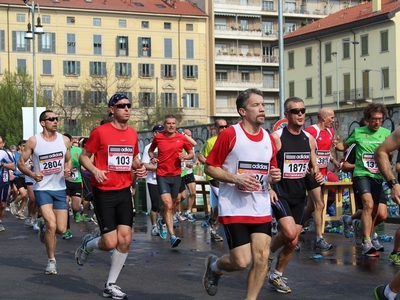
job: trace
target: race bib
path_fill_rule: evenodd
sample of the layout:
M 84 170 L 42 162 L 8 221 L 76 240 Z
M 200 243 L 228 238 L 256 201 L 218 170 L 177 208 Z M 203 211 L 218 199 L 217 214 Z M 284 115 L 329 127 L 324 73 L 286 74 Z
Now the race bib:
M 250 191 L 244 188 L 239 188 L 238 186 L 238 190 L 246 192 L 266 192 L 267 188 L 268 181 L 269 167 L 269 163 L 254 162 L 242 161 L 238 161 L 238 165 L 237 174 L 250 174 L 255 175 L 255 177 L 259 182 L 258 188 L 252 191 Z
M 61 172 L 63 168 L 64 155 L 62 151 L 58 152 L 48 154 L 40 155 L 39 158 L 39 170 L 43 175 L 47 175 Z
M 329 163 L 330 155 L 330 151 L 328 150 L 323 151 L 319 150 L 316 151 L 317 159 L 317 163 L 320 169 L 322 169 L 327 168 L 327 167 Z
M 287 152 L 289 153 L 285 153 L 284 157 L 283 170 L 283 178 L 290 179 L 294 179 L 301 178 L 305 177 L 310 158 L 310 153 L 308 152 Z
M 78 168 L 72 168 L 71 171 L 70 177 L 66 179 L 69 181 L 73 181 L 77 179 L 78 175 Z
M 379 173 L 379 170 L 376 162 L 374 158 L 374 154 L 372 153 L 363 153 L 362 155 L 362 159 L 364 167 L 370 172 L 373 173 Z
M 133 153 L 134 147 L 130 146 L 121 146 L 115 145 L 113 146 L 109 146 L 108 149 L 108 170 L 115 171 L 132 171 Z
M 8 171 L 7 170 L 3 170 L 3 174 L 2 179 L 3 183 L 5 183 L 9 181 Z

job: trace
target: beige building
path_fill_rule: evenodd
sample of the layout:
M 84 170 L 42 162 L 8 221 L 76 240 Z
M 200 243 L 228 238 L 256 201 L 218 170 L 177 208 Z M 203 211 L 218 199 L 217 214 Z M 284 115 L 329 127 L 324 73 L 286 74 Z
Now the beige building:
M 400 3 L 392 0 L 375 0 L 367 2 L 347 8 L 306 26 L 286 36 L 284 40 L 285 48 L 285 97 L 296 96 L 303 98 L 309 111 L 315 111 L 320 107 L 331 107 L 335 109 L 349 109 L 365 105 L 371 102 L 383 102 L 387 104 L 399 103 L 400 95 L 399 91 L 400 81 L 398 71 L 400 67 L 400 42 L 399 38 L 400 24 Z
M 106 107 L 109 97 L 117 91 L 125 93 L 132 99 L 135 117 L 139 121 L 137 129 L 151 128 L 153 124 L 148 124 L 146 115 L 153 112 L 158 105 L 162 114 L 166 107 L 181 108 L 184 116 L 181 124 L 190 125 L 208 123 L 210 113 L 209 100 L 210 82 L 208 67 L 210 59 L 205 49 L 209 49 L 208 24 L 208 16 L 192 2 L 169 0 L 37 0 L 34 7 L 29 0 L 26 6 L 22 1 L 8 0 L 0 0 L 0 81 L 5 71 L 26 70 L 30 75 L 34 72 L 33 60 L 35 56 L 38 97 L 44 96 L 47 100 L 47 107 L 57 110 L 66 123 L 66 128 L 75 130 L 74 135 L 86 135 L 91 128 L 81 128 L 82 119 L 85 115 L 81 110 L 82 104 L 88 97 L 88 104 L 95 107 Z M 44 34 L 37 34 L 34 41 L 25 38 L 28 23 L 37 24 L 36 17 L 40 17 Z M 35 20 L 32 19 L 31 12 L 35 13 Z M 61 112 L 70 110 L 69 114 Z

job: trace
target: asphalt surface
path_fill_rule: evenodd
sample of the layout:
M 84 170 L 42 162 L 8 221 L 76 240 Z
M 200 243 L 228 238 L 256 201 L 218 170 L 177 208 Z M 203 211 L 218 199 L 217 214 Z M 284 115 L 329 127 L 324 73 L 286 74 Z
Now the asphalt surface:
M 136 219 L 135 230 L 128 258 L 117 283 L 127 295 L 129 299 L 151 300 L 156 299 L 210 299 L 243 300 L 245 296 L 247 270 L 225 274 L 220 278 L 218 293 L 212 298 L 205 293 L 201 283 L 204 270 L 204 258 L 211 253 L 219 256 L 228 252 L 226 243 L 210 243 L 209 229 L 201 226 L 203 214 L 199 213 L 196 223 L 183 222 L 178 224 L 176 232 L 182 239 L 182 243 L 173 250 L 167 241 L 150 235 L 151 226 L 147 215 L 139 214 Z M 81 267 L 77 265 L 74 259 L 74 253 L 84 235 L 97 229 L 93 222 L 76 224 L 71 220 L 73 238 L 69 240 L 58 239 L 56 256 L 58 275 L 45 275 L 44 270 L 48 261 L 44 244 L 40 243 L 36 232 L 24 225 L 24 221 L 17 219 L 6 211 L 3 221 L 6 230 L 0 233 L 0 275 L 0 300 L 14 299 L 40 300 L 102 299 L 102 290 L 109 271 L 110 253 L 99 251 L 89 257 L 87 264 Z M 337 233 L 325 233 L 326 240 L 334 244 L 334 248 L 327 253 L 319 261 L 311 258 L 315 253 L 313 249 L 314 232 L 301 235 L 300 251 L 295 253 L 284 274 L 292 290 L 291 294 L 281 294 L 270 290 L 265 283 L 258 299 L 373 299 L 373 290 L 376 285 L 389 282 L 400 268 L 388 264 L 388 257 L 393 247 L 393 241 L 382 243 L 386 248 L 379 258 L 367 258 L 361 255 L 361 249 L 356 246 L 353 239 L 347 239 Z M 386 235 L 393 235 L 399 225 L 386 224 Z

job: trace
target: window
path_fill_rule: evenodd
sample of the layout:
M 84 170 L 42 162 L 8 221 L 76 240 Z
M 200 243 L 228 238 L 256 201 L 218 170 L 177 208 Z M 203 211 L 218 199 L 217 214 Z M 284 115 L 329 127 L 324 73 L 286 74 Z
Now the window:
M 380 40 L 381 48 L 381 52 L 384 52 L 389 51 L 388 36 L 388 31 L 386 30 L 387 31 L 382 31 L 380 34 Z
M 14 52 L 30 52 L 30 41 L 29 39 L 25 39 L 25 32 L 23 31 L 13 31 L 12 34 L 12 48 Z
M 148 29 L 149 27 L 149 22 L 147 21 L 142 21 L 141 23 L 142 29 Z
M 263 21 L 262 24 L 263 32 L 265 35 L 269 35 L 273 33 L 274 33 L 274 28 L 273 30 L 274 23 L 271 21 Z
M 67 17 L 67 24 L 75 24 L 75 17 Z
M 183 106 L 186 108 L 198 108 L 199 106 L 199 97 L 198 93 L 184 93 L 183 96 Z
M 293 32 L 296 30 L 296 23 L 286 23 L 285 26 L 285 34 Z
M 294 97 L 295 95 L 295 83 L 294 81 L 290 81 L 289 84 L 289 97 Z
M 62 131 L 70 133 L 73 136 L 82 136 L 81 130 L 81 126 L 80 119 L 64 118 L 64 130 Z M 81 104 L 79 104 L 75 106 L 79 106 Z
M 66 76 L 76 75 L 80 75 L 80 62 L 78 61 L 63 61 L 63 74 Z
M 77 107 L 81 105 L 81 92 L 77 90 L 64 90 L 64 105 L 66 106 Z
M 151 38 L 143 37 L 139 37 L 138 40 L 138 48 L 139 46 L 138 52 L 138 56 L 141 57 L 150 57 L 151 55 Z
M 50 15 L 42 15 L 42 23 L 46 24 L 50 24 L 51 23 L 51 19 Z
M 172 58 L 172 39 L 170 38 L 164 38 L 164 57 L 167 58 Z
M 93 35 L 93 54 L 96 55 L 101 55 L 102 53 L 102 36 L 100 35 Z
M 264 73 L 263 74 L 263 87 L 266 88 L 272 89 L 276 87 L 275 86 L 274 73 L 272 72 L 266 72 Z
M 326 43 L 325 46 L 325 62 L 331 62 L 332 60 L 332 47 L 331 43 Z
M 128 56 L 128 37 L 126 36 L 118 36 L 117 39 L 117 56 Z
M 350 43 L 348 42 L 344 42 L 342 46 L 343 46 L 343 59 L 347 59 L 350 58 Z
M 155 97 L 155 93 L 151 92 L 139 92 L 139 106 L 142 107 L 155 107 L 155 100 L 154 102 Z
M 248 30 L 249 28 L 248 24 L 248 20 L 240 20 L 240 29 L 244 30 Z
M 106 92 L 102 91 L 91 91 L 90 94 L 90 103 L 98 107 L 101 106 L 106 106 L 107 102 L 106 96 L 107 98 Z
M 216 98 L 216 107 L 221 108 L 227 108 L 228 106 L 228 96 L 224 95 L 217 95 Z
M 16 17 L 16 21 L 19 22 L 25 22 L 25 14 L 17 14 Z
M 325 93 L 328 97 L 328 95 L 332 95 L 332 78 L 333 77 L 329 76 L 325 78 L 325 83 L 326 89 Z
M 43 75 L 52 75 L 52 67 L 51 60 L 45 60 L 45 59 L 41 62 L 43 63 L 42 74 Z
M 119 19 L 118 22 L 118 26 L 121 28 L 126 28 L 127 26 L 127 21 L 123 19 Z
M 193 31 L 193 24 L 186 24 L 186 31 Z
M 176 78 L 176 65 L 172 64 L 162 64 L 161 67 L 161 77 L 163 78 L 167 78 L 172 79 Z
M 143 78 L 144 77 L 154 77 L 154 64 L 139 64 L 139 77 Z
M 131 63 L 115 63 L 116 77 L 122 77 L 126 76 L 127 77 L 131 77 L 132 75 L 132 68 Z
M 164 22 L 164 29 L 169 30 L 172 28 L 171 23 L 169 22 Z
M 228 81 L 228 75 L 227 71 L 216 71 L 216 81 L 219 81 L 224 82 Z
M 67 53 L 70 54 L 76 54 L 76 49 L 75 34 L 67 34 Z
M 45 106 L 50 107 L 53 105 L 53 91 L 51 90 L 43 90 L 43 98 L 45 102 Z
M 90 75 L 93 76 L 105 76 L 107 75 L 106 66 L 106 62 L 90 62 Z
M 177 107 L 177 94 L 175 93 L 161 93 L 161 107 Z
M 363 35 L 365 36 L 361 36 L 361 55 L 367 55 L 369 54 L 368 43 L 368 35 Z
M 312 79 L 306 79 L 306 96 L 307 98 L 311 98 L 312 96 Z
M 244 82 L 250 82 L 250 73 L 247 71 L 242 71 L 241 74 L 241 81 Z
M 5 32 L 4 30 L 0 30 L 0 51 L 5 51 Z
M 291 13 L 295 12 L 296 8 L 296 3 L 294 2 L 285 2 L 285 12 L 289 12 Z
M 38 52 L 45 53 L 55 53 L 56 51 L 56 43 L 55 39 L 56 37 L 55 33 L 44 32 L 46 33 L 37 35 L 38 41 Z
M 93 18 L 93 26 L 101 26 L 101 18 Z
M 190 39 L 186 40 L 186 58 L 191 59 L 195 58 L 194 57 L 194 40 Z
M 264 105 L 265 109 L 265 113 L 268 115 L 272 115 L 275 114 L 275 104 L 273 103 L 265 102 Z
M 288 69 L 294 69 L 294 51 L 290 51 L 289 53 L 288 51 Z
M 26 59 L 17 59 L 17 73 L 20 74 L 25 74 L 26 72 Z
M 183 65 L 183 78 L 188 79 L 188 78 L 193 79 L 197 79 L 198 77 L 198 66 L 196 65 Z
M 389 88 L 389 68 L 382 68 L 381 70 L 383 78 L 383 87 L 385 88 Z
M 312 48 L 306 48 L 305 51 L 306 59 L 305 57 L 306 65 L 307 66 L 313 65 L 312 64 Z
M 274 6 L 273 1 L 264 1 L 266 0 L 262 1 L 262 10 L 268 11 L 272 11 L 274 10 Z

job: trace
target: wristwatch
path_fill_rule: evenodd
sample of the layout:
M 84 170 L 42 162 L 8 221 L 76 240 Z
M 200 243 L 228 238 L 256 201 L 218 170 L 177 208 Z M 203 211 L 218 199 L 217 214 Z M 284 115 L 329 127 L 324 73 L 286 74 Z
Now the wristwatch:
M 392 185 L 398 184 L 399 184 L 399 183 L 397 179 L 392 179 L 388 181 L 387 180 L 387 184 L 390 189 L 394 186 Z

